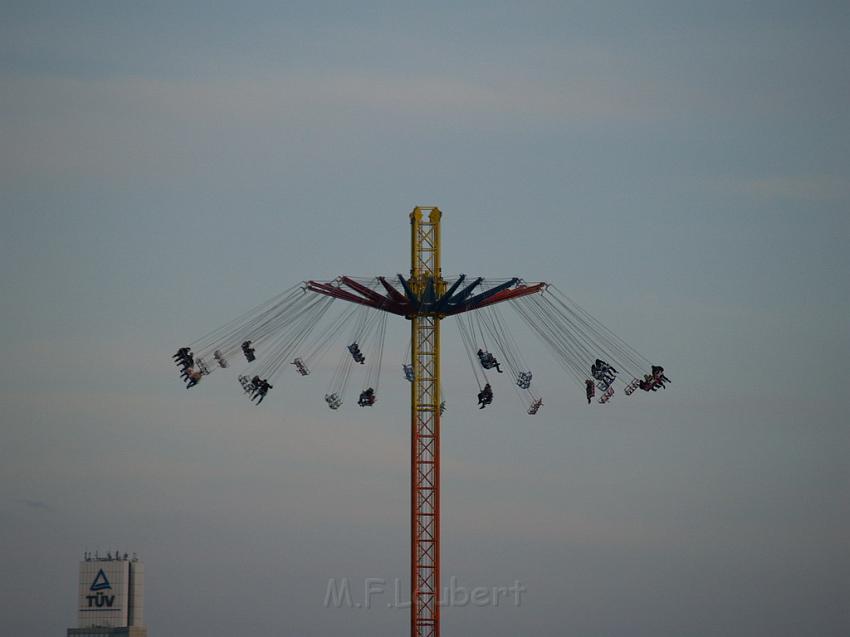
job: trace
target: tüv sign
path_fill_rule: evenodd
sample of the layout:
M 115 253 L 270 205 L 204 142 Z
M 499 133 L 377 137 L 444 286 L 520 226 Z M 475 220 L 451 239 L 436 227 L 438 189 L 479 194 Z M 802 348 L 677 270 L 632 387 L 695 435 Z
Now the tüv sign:
M 118 627 L 127 626 L 129 603 L 128 599 L 130 562 L 125 560 L 95 559 L 86 559 L 80 563 L 80 572 L 78 594 L 78 619 L 80 627 L 100 626 L 105 627 Z
M 114 594 L 109 595 L 103 592 L 107 590 L 111 591 L 112 587 L 103 569 L 100 569 L 89 589 L 89 590 L 96 594 L 84 596 L 88 604 L 88 608 L 110 608 L 114 605 L 115 598 Z

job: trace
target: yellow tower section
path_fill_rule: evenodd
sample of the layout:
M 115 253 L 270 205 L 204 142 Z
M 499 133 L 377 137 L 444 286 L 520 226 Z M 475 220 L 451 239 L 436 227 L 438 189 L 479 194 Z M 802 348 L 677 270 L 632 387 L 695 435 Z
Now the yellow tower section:
M 440 518 L 440 315 L 418 311 L 411 316 L 413 380 L 411 392 L 411 636 L 416 637 L 439 637 L 440 555 L 439 540 Z M 418 298 L 439 297 L 445 290 L 440 261 L 440 210 L 435 207 L 417 207 L 410 213 L 411 227 L 411 259 L 410 288 Z

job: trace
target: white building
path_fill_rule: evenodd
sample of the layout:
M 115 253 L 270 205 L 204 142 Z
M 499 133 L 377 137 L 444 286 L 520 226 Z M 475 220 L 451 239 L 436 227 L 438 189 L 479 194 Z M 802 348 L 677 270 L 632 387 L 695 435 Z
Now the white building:
M 102 555 L 86 553 L 80 564 L 78 598 L 78 628 L 68 628 L 67 637 L 90 637 L 113 636 L 148 637 L 143 618 L 144 586 L 144 566 L 135 556 L 117 553 Z

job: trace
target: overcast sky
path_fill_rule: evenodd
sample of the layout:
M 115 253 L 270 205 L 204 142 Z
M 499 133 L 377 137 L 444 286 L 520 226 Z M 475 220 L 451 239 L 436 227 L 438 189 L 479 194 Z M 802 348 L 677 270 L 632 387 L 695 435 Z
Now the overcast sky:
M 392 321 L 378 406 L 329 411 L 322 400 L 329 376 L 285 374 L 259 409 L 244 399 L 233 375 L 217 374 L 187 393 L 169 361 L 173 350 L 303 279 L 402 272 L 409 267 L 408 213 L 414 205 L 438 205 L 444 211 L 444 271 L 552 281 L 668 372 L 672 388 L 588 408 L 579 389 L 524 329 L 514 335 L 527 350 L 546 405 L 530 419 L 506 382 L 496 386 L 493 408 L 476 410 L 475 384 L 452 325 L 446 325 L 442 572 L 465 587 L 523 585 L 522 606 L 445 608 L 444 635 L 745 636 L 850 635 L 849 401 L 844 366 L 850 353 L 850 14 L 847 2 L 549 2 L 379 3 L 27 2 L 0 7 L 0 404 L 0 614 L 5 634 L 60 635 L 76 622 L 77 562 L 85 549 L 137 551 L 147 566 L 146 619 L 151 635 L 384 636 L 406 634 L 407 610 L 388 608 L 390 593 L 372 609 L 322 608 L 329 579 L 349 577 L 357 599 L 365 577 L 408 580 L 408 388 L 401 375 L 406 323 Z

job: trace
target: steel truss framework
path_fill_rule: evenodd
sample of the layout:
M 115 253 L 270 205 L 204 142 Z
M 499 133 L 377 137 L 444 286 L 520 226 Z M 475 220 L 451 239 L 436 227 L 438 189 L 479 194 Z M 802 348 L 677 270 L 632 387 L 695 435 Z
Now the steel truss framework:
M 414 375 L 411 392 L 411 635 L 417 637 L 435 637 L 439 636 L 440 556 L 439 530 L 440 525 L 440 320 L 438 315 L 418 312 L 411 319 L 412 360 Z M 411 214 L 411 276 L 409 290 L 412 296 L 434 298 L 442 293 L 444 286 L 440 263 L 440 211 L 435 208 L 424 210 L 417 208 Z
M 308 281 L 307 288 L 314 292 L 403 316 L 411 321 L 413 380 L 411 387 L 411 604 L 410 630 L 412 637 L 439 637 L 440 631 L 440 366 L 440 322 L 442 318 L 540 292 L 546 283 L 524 284 L 518 277 L 473 295 L 484 280 L 480 276 L 468 282 L 463 274 L 448 289 L 441 270 L 440 222 L 442 213 L 437 207 L 417 207 L 410 213 L 411 231 L 411 267 L 409 279 L 397 274 L 400 290 L 383 277 L 377 277 L 385 293 L 380 293 L 345 275 L 332 282 Z

